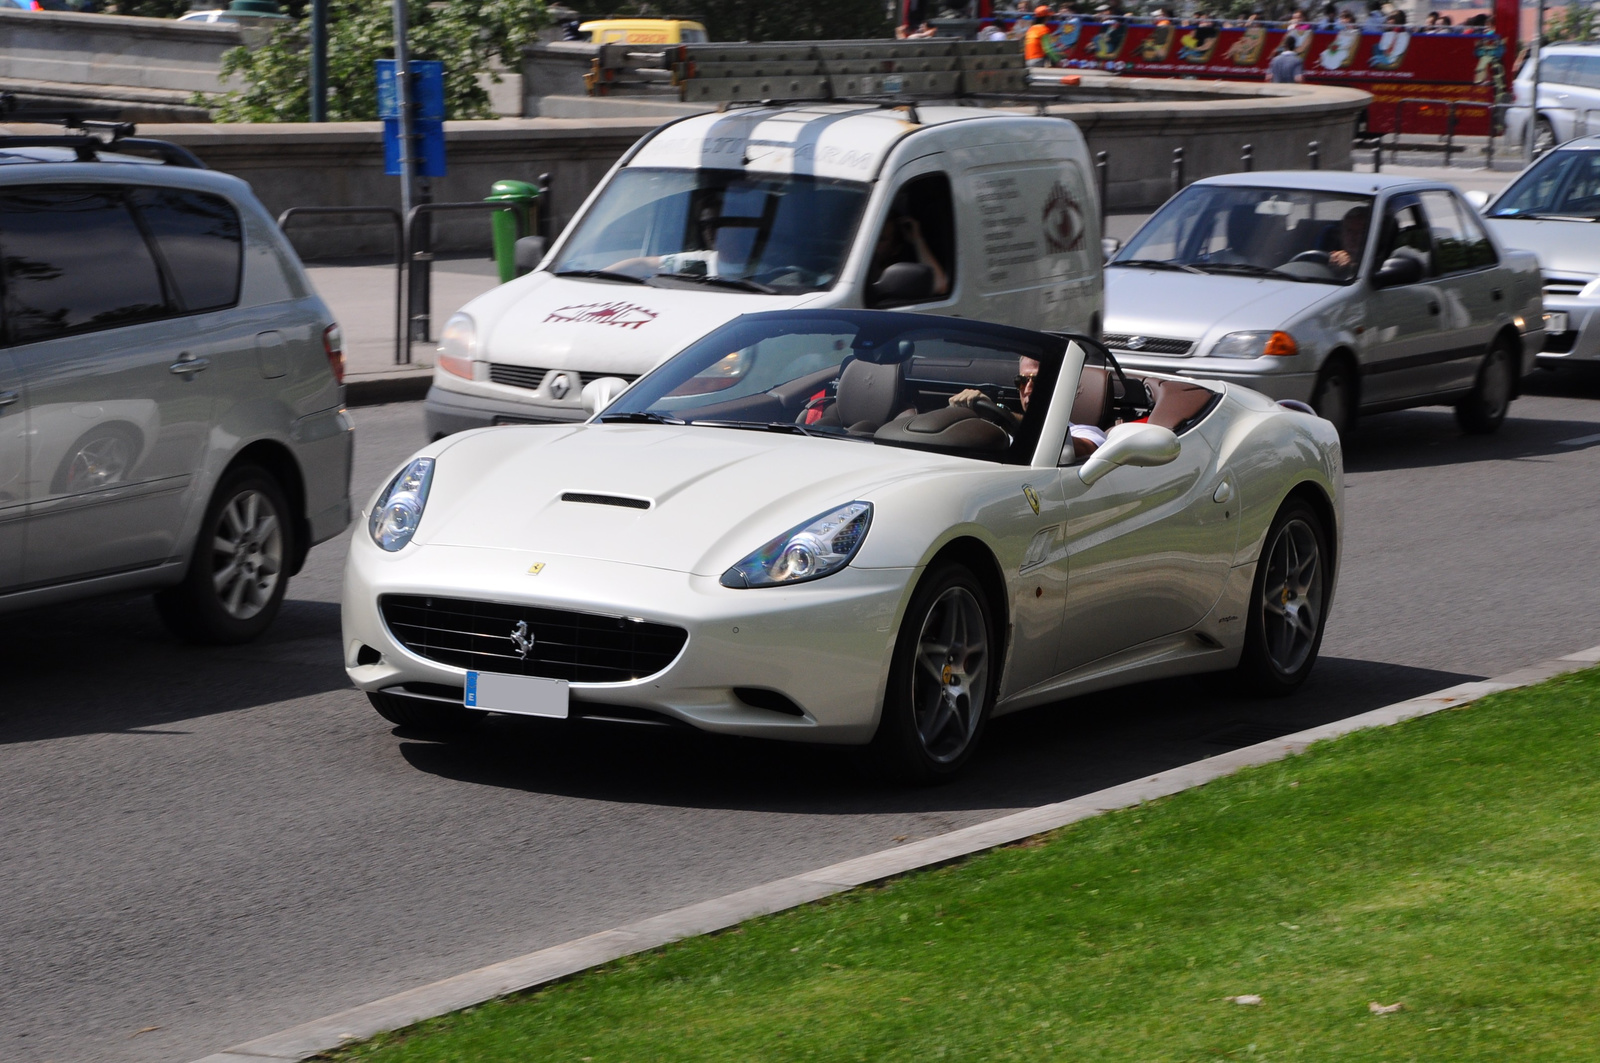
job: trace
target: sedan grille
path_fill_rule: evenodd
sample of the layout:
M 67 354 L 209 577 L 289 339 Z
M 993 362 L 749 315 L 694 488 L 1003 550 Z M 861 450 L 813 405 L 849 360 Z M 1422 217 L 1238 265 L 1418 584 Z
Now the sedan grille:
M 548 368 L 515 365 L 504 363 L 490 363 L 490 380 L 495 383 L 534 390 L 541 386 L 545 378 L 552 370 Z M 580 389 L 594 380 L 604 377 L 617 377 L 630 384 L 637 379 L 638 374 L 587 371 L 581 372 L 567 370 L 569 376 L 575 378 Z
M 1568 298 L 1577 297 L 1589 282 L 1589 278 L 1564 278 L 1547 276 L 1544 281 L 1544 296 L 1549 297 Z
M 1188 356 L 1194 345 L 1191 340 L 1130 334 L 1107 334 L 1103 335 L 1103 343 L 1113 350 L 1127 351 L 1138 354 L 1149 354 L 1173 356 Z
M 640 679 L 662 671 L 674 660 L 687 641 L 686 629 L 635 619 L 571 611 L 429 596 L 385 595 L 380 598 L 380 610 L 391 635 L 409 651 L 429 660 L 463 669 L 592 683 L 615 683 Z M 512 634 L 529 647 L 525 655 L 520 652 Z

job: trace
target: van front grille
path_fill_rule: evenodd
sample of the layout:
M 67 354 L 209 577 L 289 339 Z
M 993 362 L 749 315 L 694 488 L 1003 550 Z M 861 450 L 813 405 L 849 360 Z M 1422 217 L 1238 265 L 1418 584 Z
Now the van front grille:
M 533 390 L 537 390 L 553 370 L 548 368 L 524 366 L 502 363 L 490 363 L 490 380 L 494 383 Z M 577 390 L 600 377 L 613 377 L 621 379 L 630 384 L 638 378 L 638 374 L 590 371 L 575 371 L 567 370 L 568 376 L 575 382 Z

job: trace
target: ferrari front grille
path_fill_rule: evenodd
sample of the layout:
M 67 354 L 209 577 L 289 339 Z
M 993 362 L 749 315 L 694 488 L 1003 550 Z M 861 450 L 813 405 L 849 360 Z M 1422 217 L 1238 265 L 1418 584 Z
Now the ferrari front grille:
M 504 363 L 490 363 L 490 380 L 495 383 L 534 390 L 541 386 L 545 378 L 552 370 L 548 368 L 515 365 Z M 604 377 L 616 377 L 630 384 L 637 379 L 638 374 L 632 374 L 590 371 L 567 371 L 580 389 L 594 380 Z
M 688 639 L 686 629 L 637 619 L 571 611 L 431 596 L 383 595 L 378 603 L 390 634 L 411 653 L 442 664 L 469 670 L 560 679 L 581 683 L 615 683 L 640 679 L 662 671 L 676 658 Z
M 1138 354 L 1148 354 L 1174 356 L 1187 356 L 1193 348 L 1193 341 L 1184 339 L 1148 336 L 1133 334 L 1108 334 L 1103 335 L 1103 343 L 1114 351 L 1126 351 Z

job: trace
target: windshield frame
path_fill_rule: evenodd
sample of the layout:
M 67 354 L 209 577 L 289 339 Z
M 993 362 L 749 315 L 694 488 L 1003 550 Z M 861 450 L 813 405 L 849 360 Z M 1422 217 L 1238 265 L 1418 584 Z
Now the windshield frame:
M 599 270 L 631 274 L 653 287 L 703 287 L 715 290 L 796 296 L 831 291 L 841 282 L 853 255 L 874 190 L 873 183 L 812 175 L 712 167 L 622 166 L 597 192 L 552 254 L 545 271 L 558 275 Z M 801 266 L 796 248 L 771 241 L 787 224 L 793 237 L 801 225 L 809 236 L 819 230 L 812 214 L 824 189 L 834 195 L 853 194 L 856 201 L 820 230 L 840 234 L 834 247 L 823 248 L 829 270 L 800 270 L 772 276 L 785 266 Z M 652 207 L 659 217 L 650 219 L 637 254 L 616 250 L 621 259 L 600 262 L 614 253 L 595 249 L 605 229 Z M 739 263 L 737 272 L 721 273 L 718 240 L 728 231 L 749 232 L 748 249 L 756 261 Z M 738 200 L 766 199 L 761 214 L 723 213 L 729 188 L 736 188 Z M 682 187 L 648 198 L 628 199 L 647 189 L 630 188 L 677 175 L 684 179 Z M 773 283 L 810 272 L 812 281 Z M 784 200 L 797 193 L 796 206 L 784 211 Z M 776 248 L 779 261 L 766 257 Z M 668 235 L 675 227 L 682 230 L 675 238 Z M 710 247 L 689 247 L 694 243 L 709 243 Z M 683 199 L 681 210 L 672 202 Z M 652 231 L 659 222 L 663 232 Z
M 1363 260 L 1372 253 L 1380 197 L 1376 193 L 1262 184 L 1195 182 L 1181 191 L 1150 216 L 1128 242 L 1106 264 L 1107 268 L 1163 268 L 1178 272 L 1195 272 L 1218 276 L 1249 276 L 1244 268 L 1259 269 L 1258 278 L 1344 287 L 1357 283 L 1363 275 Z M 1347 276 L 1290 273 L 1281 271 L 1284 266 L 1294 264 L 1294 256 L 1274 267 L 1251 263 L 1215 263 L 1198 256 L 1198 244 L 1203 238 L 1202 218 L 1188 223 L 1190 228 L 1181 241 L 1174 237 L 1174 254 L 1166 259 L 1143 252 L 1144 245 L 1153 240 L 1161 225 L 1177 217 L 1176 226 L 1183 226 L 1187 216 L 1197 213 L 1195 200 L 1202 196 L 1216 196 L 1239 192 L 1311 197 L 1314 216 L 1318 199 L 1352 201 L 1352 209 L 1364 205 L 1369 212 L 1365 241 Z M 1165 266 L 1140 266 L 1147 262 L 1162 262 Z M 1316 219 L 1308 218 L 1295 224 L 1313 223 Z M 1327 224 L 1330 219 L 1320 219 L 1319 224 Z

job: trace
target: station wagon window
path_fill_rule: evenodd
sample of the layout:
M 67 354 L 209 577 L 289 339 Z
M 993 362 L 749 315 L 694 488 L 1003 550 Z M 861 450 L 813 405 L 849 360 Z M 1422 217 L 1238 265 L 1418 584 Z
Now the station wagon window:
M 1457 197 L 1447 191 L 1437 190 L 1422 193 L 1420 197 L 1432 230 L 1434 272 L 1444 274 L 1482 268 L 1496 264 L 1496 256 L 1486 234 L 1478 223 L 1464 211 Z
M 163 259 L 184 312 L 195 313 L 226 308 L 238 303 L 243 247 L 239 215 L 233 206 L 221 197 L 183 189 L 145 187 L 131 190 L 130 198 Z
M 7 343 L 20 344 L 155 319 L 170 313 L 158 266 L 120 190 L 98 186 L 21 187 L 0 193 L 0 257 L 3 261 Z
M 1493 204 L 1490 217 L 1592 221 L 1600 218 L 1600 151 L 1589 149 L 1567 149 L 1549 152 L 1520 178 Z

